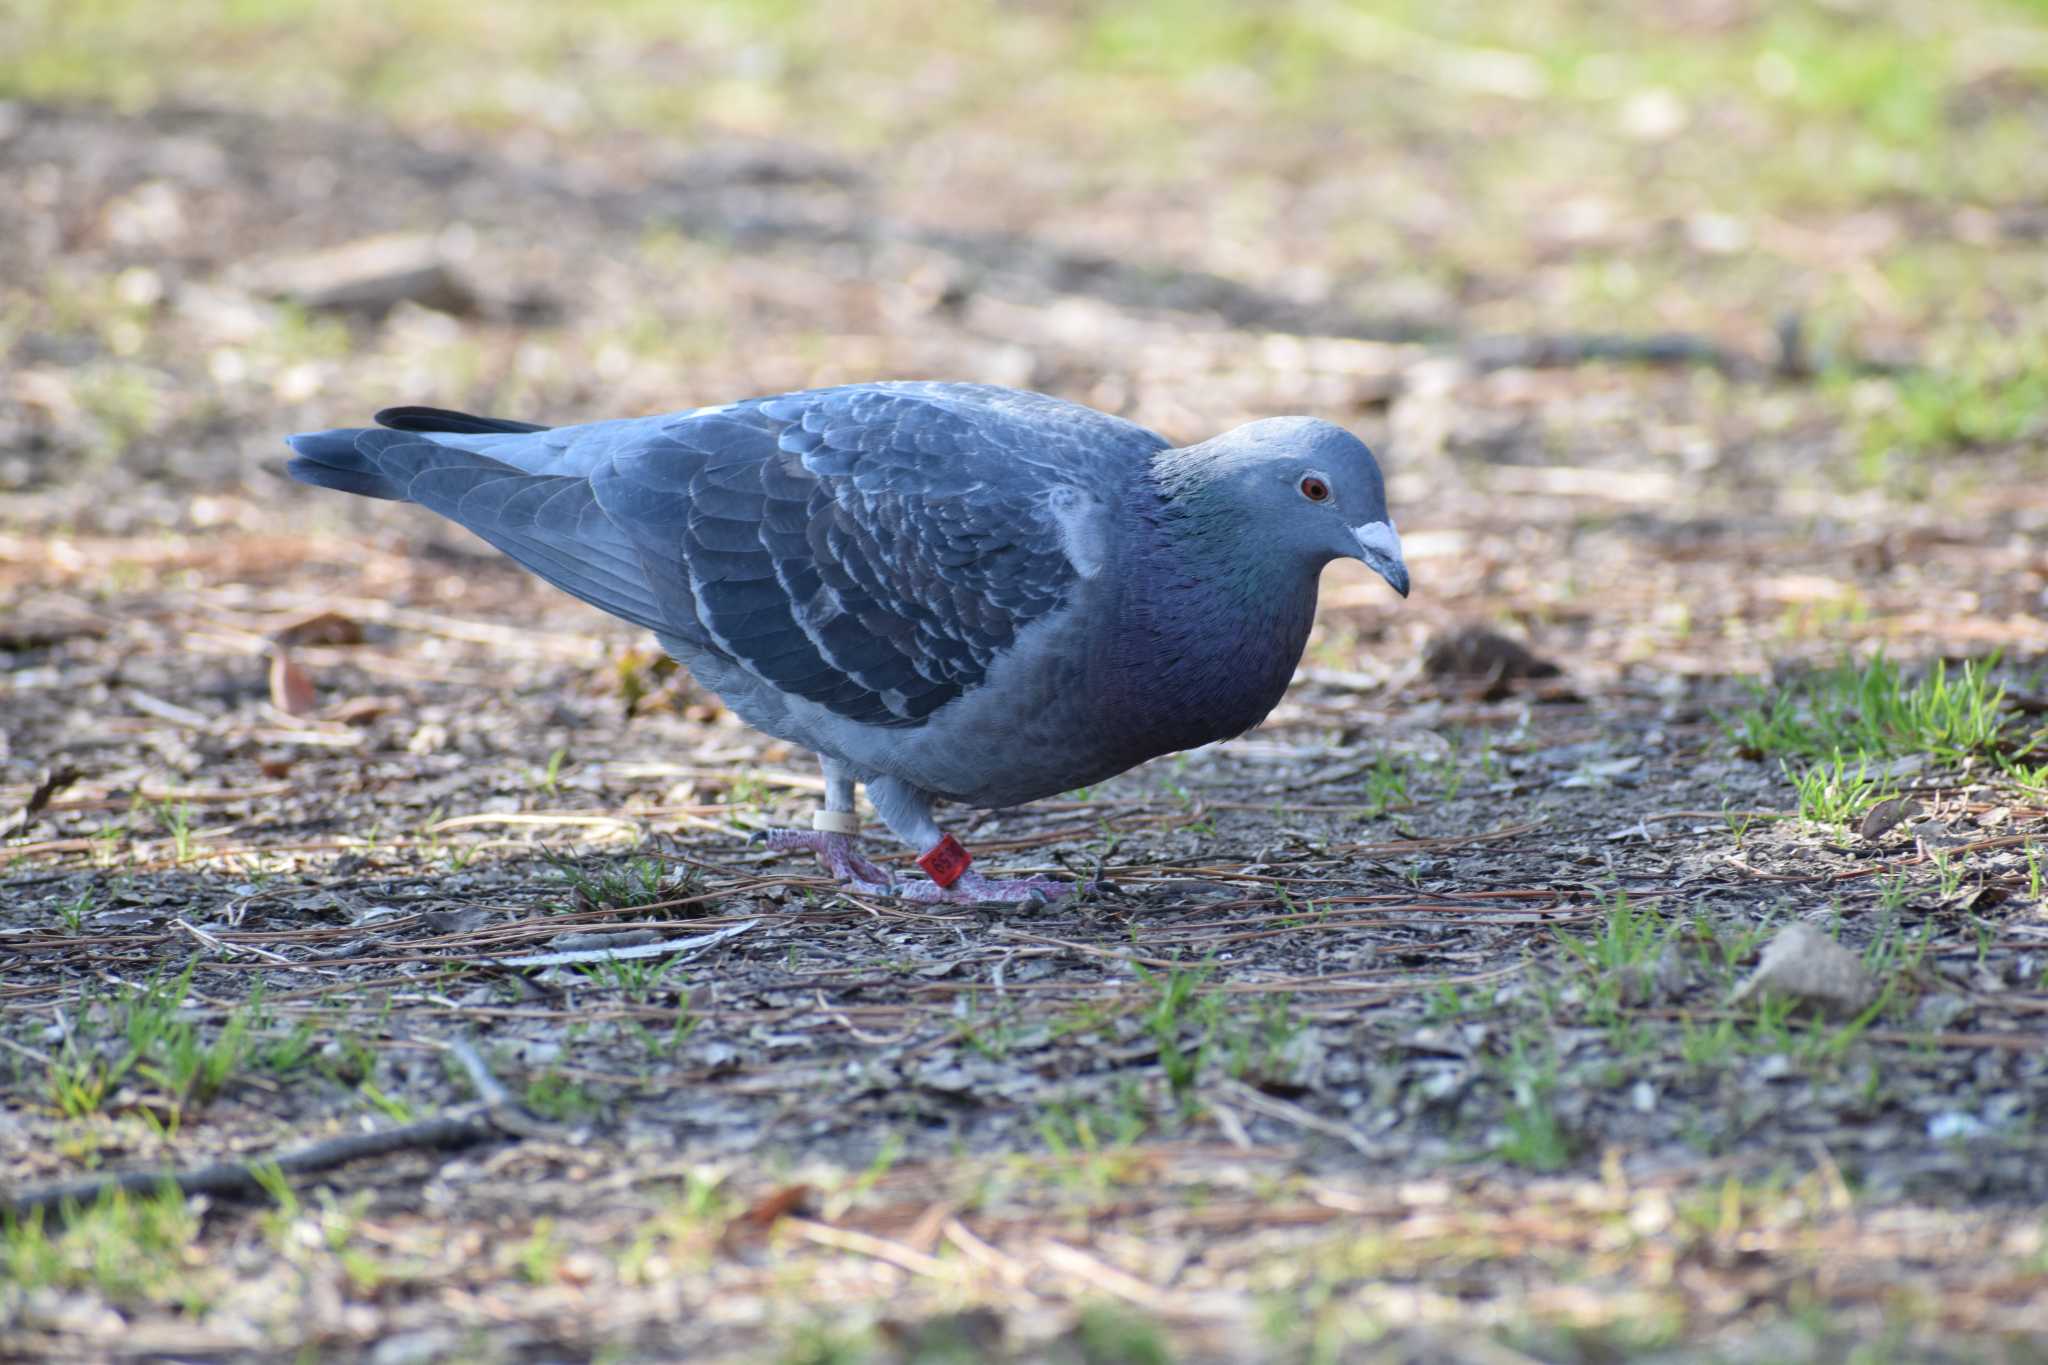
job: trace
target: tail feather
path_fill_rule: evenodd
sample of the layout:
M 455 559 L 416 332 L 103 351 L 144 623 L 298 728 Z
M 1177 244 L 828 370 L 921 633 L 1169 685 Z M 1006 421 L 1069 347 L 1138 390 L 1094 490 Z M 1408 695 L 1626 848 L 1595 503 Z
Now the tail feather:
M 286 440 L 297 456 L 286 465 L 286 472 L 297 481 L 363 496 L 401 501 L 410 499 L 405 487 L 416 470 L 411 461 L 394 471 L 378 459 L 382 453 L 402 443 L 394 433 L 443 433 L 461 435 L 527 434 L 548 430 L 547 426 L 509 419 L 491 418 L 425 406 L 398 406 L 379 411 L 374 418 L 383 430 L 364 428 L 340 429 L 290 436 Z
M 545 425 L 508 419 L 484 417 L 434 407 L 409 405 L 383 409 L 376 413 L 374 420 L 381 426 L 395 430 L 418 432 L 440 432 L 477 435 L 488 434 L 521 434 L 547 430 Z
M 469 449 L 433 440 L 433 436 L 518 435 L 518 430 L 476 429 L 486 420 L 437 413 L 432 429 L 400 424 L 425 421 L 432 410 L 406 409 L 378 414 L 391 429 L 341 429 L 290 436 L 286 442 L 295 453 L 285 470 L 300 482 L 369 497 L 417 503 L 470 530 L 546 581 L 613 615 L 653 630 L 674 632 L 676 628 L 631 539 L 605 516 L 588 477 L 535 473 Z M 453 422 L 471 423 L 468 429 L 455 429 Z
M 402 501 L 407 500 L 406 487 L 374 458 L 381 442 L 360 440 L 384 435 L 367 429 L 337 429 L 287 436 L 286 442 L 296 455 L 284 467 L 291 478 L 304 483 L 367 497 Z

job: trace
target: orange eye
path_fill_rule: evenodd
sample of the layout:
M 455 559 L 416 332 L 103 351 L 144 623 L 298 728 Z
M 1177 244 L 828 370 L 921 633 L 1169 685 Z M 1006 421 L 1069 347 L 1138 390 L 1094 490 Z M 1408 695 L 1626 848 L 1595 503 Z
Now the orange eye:
M 1310 474 L 1303 477 L 1299 484 L 1299 489 L 1303 496 L 1312 502 L 1319 503 L 1327 501 L 1332 494 L 1328 482 L 1319 476 Z

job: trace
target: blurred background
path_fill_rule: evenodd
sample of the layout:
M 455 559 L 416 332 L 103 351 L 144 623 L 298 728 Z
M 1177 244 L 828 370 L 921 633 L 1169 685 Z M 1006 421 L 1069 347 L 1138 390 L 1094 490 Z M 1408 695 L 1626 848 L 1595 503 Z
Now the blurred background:
M 416 401 L 551 422 L 669 409 L 802 386 L 879 377 L 944 377 L 1033 387 L 1101 406 L 1190 442 L 1247 417 L 1306 410 L 1350 425 L 1383 452 L 1420 590 L 1406 615 L 1347 579 L 1365 636 L 1468 618 L 1506 621 L 1606 670 L 1723 671 L 1817 643 L 1910 638 L 1933 648 L 2042 650 L 2048 397 L 2048 6 L 2011 0 L 1438 4 L 874 0 L 866 4 L 331 0 L 9 0 L 0 25 L 0 493 L 8 526 L 92 533 L 363 528 L 393 545 L 442 532 L 284 484 L 271 473 L 282 432 L 361 422 L 380 405 Z

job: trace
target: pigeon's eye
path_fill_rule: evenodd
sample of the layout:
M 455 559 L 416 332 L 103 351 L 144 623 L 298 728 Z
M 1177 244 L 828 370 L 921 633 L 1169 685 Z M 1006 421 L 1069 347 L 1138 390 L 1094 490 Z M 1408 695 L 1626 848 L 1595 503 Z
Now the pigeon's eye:
M 1302 478 L 1298 486 L 1302 495 L 1312 502 L 1319 503 L 1325 502 L 1331 497 L 1331 490 L 1327 481 L 1319 475 L 1309 474 Z

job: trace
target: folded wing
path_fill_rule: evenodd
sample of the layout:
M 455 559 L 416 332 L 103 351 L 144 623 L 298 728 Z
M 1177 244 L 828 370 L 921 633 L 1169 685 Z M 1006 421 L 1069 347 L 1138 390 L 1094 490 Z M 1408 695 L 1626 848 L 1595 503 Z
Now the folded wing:
M 293 437 L 292 475 L 312 484 L 418 502 L 462 524 L 549 582 L 605 611 L 741 665 L 764 683 L 866 725 L 914 726 L 981 681 L 1026 627 L 1067 601 L 1077 576 L 1052 509 L 1055 500 L 1109 493 L 1122 485 L 1122 466 L 1166 445 L 1137 426 L 1046 397 L 978 386 L 906 384 L 823 389 L 672 416 L 545 429 L 414 408 L 379 415 L 411 429 L 340 431 Z

